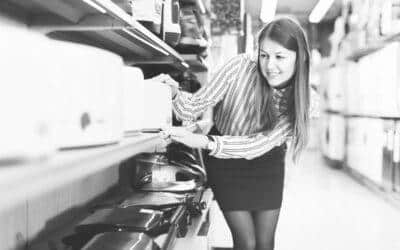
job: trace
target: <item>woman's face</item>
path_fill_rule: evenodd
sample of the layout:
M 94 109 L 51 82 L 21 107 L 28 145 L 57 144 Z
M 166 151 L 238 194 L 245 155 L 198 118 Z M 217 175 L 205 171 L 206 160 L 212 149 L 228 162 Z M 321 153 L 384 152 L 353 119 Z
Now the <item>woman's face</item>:
M 260 43 L 260 48 L 259 61 L 262 73 L 262 75 L 266 78 L 268 82 L 271 87 L 277 87 L 284 86 L 288 80 L 292 77 L 295 71 L 296 61 L 296 52 L 292 50 L 289 50 L 267 37 Z

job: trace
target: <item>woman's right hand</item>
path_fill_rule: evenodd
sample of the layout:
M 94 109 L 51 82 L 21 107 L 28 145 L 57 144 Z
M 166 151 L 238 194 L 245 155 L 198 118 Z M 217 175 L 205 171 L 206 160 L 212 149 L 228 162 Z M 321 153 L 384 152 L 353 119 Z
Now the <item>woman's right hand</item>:
M 163 83 L 168 85 L 169 87 L 170 85 L 172 97 L 175 98 L 179 90 L 179 83 L 174 80 L 171 76 L 167 74 L 162 73 L 152 78 L 146 80 L 148 80 L 155 81 Z

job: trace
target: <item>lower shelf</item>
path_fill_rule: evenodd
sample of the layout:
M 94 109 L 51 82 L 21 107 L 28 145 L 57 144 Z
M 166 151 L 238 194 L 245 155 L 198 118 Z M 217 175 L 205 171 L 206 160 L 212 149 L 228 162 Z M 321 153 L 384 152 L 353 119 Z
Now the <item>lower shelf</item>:
M 344 165 L 343 170 L 351 177 L 356 181 L 370 190 L 390 204 L 400 209 L 400 193 L 391 191 L 392 190 L 387 190 L 380 185 L 369 179 L 360 173 L 358 171 L 348 167 L 348 166 Z
M 78 179 L 100 171 L 116 164 L 139 153 L 149 151 L 153 151 L 157 145 L 161 142 L 158 134 L 145 134 L 127 138 L 118 144 L 84 149 L 62 151 L 58 152 L 50 158 L 40 162 L 8 166 L 2 166 L 0 169 L 0 196 L 5 202 L 0 203 L 0 210 L 9 208 L 26 200 L 27 197 L 32 198 Z

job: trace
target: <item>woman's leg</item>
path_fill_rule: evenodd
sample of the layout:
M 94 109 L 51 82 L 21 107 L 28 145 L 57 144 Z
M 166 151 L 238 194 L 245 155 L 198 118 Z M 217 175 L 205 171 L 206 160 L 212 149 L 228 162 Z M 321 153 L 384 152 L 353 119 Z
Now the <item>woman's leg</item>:
M 270 210 L 256 211 L 252 212 L 255 227 L 256 247 L 257 250 L 274 250 L 274 241 L 276 228 L 279 217 L 280 209 L 276 209 L 274 210 Z
M 250 211 L 225 211 L 224 216 L 231 231 L 232 236 L 234 245 L 234 250 L 255 250 L 256 243 L 255 239 L 253 218 Z

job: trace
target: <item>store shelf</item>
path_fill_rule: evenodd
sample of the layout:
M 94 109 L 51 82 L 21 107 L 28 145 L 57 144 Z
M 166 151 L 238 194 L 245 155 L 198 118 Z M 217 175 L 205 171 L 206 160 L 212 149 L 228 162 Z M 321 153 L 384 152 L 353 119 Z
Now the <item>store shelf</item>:
M 205 64 L 203 59 L 198 55 L 194 54 L 183 54 L 182 56 L 184 60 L 188 63 L 191 69 L 196 72 L 203 72 L 208 70 L 208 68 Z
M 125 139 L 118 144 L 84 149 L 68 150 L 58 152 L 48 159 L 39 162 L 8 166 L 2 166 L 0 169 L 0 196 L 5 202 L 0 203 L 0 210 L 8 208 L 24 201 L 29 197 L 29 199 L 73 181 L 85 177 L 117 164 L 124 160 L 142 152 L 153 151 L 156 146 L 161 142 L 158 134 L 140 134 Z
M 326 109 L 322 111 L 325 113 L 332 114 L 341 115 L 347 118 L 368 118 L 377 119 L 394 120 L 400 120 L 400 116 L 383 116 L 367 114 L 348 113 L 341 111 Z
M 370 54 L 386 46 L 388 43 L 396 41 L 400 41 L 400 34 L 393 34 L 393 35 L 385 37 L 380 40 L 373 43 L 363 48 L 361 48 L 353 52 L 345 58 L 348 60 L 357 61 L 361 58 Z
M 183 70 L 186 69 L 183 58 L 172 48 L 133 18 L 118 6 L 109 0 L 34 0 L 30 1 L 22 0 L 7 0 L 6 3 L 13 6 L 12 10 L 18 10 L 25 15 L 26 24 L 32 28 L 47 33 L 51 36 L 65 38 L 69 36 L 70 40 L 86 43 L 113 51 L 119 54 L 125 58 L 130 58 L 137 57 L 141 60 L 151 59 L 170 64 L 171 62 L 178 68 Z

